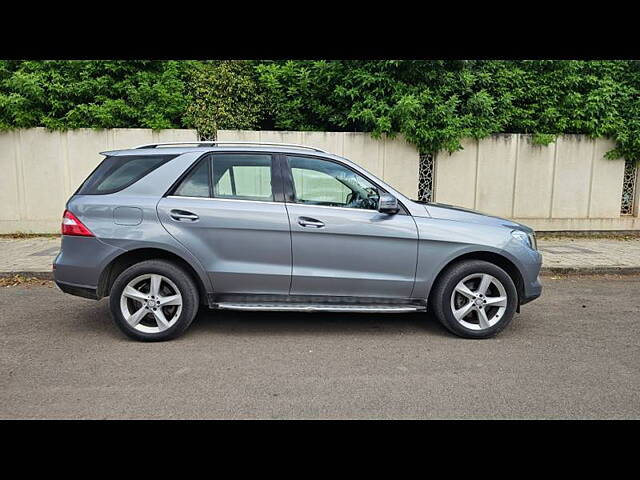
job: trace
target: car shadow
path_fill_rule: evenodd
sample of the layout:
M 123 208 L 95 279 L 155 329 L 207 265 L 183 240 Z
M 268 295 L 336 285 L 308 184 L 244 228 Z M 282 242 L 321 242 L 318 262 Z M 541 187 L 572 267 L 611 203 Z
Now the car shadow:
M 297 334 L 324 334 L 347 333 L 383 334 L 403 333 L 416 330 L 435 335 L 447 337 L 451 336 L 431 314 L 423 313 L 384 314 L 368 313 L 292 312 L 272 312 L 268 311 L 252 312 L 201 309 L 190 329 L 192 333 L 205 332 L 244 335 L 258 334 L 263 335 L 277 335 L 282 333 Z
M 96 301 L 77 298 L 72 298 L 70 301 L 74 303 L 74 308 L 68 309 L 65 318 L 65 326 L 73 332 L 91 336 L 102 335 L 110 337 L 112 339 L 121 339 L 125 338 L 113 321 L 109 309 L 109 304 L 108 299 L 103 299 L 97 302 Z

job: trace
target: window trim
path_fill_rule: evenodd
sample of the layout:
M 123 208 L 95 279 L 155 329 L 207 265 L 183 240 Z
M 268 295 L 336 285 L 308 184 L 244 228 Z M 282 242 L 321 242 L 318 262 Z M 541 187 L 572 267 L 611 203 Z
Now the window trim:
M 282 202 L 271 201 L 255 200 L 244 199 L 236 198 L 231 198 L 209 197 L 195 197 L 189 196 L 171 195 L 167 195 L 166 198 L 184 199 L 199 200 L 211 201 L 234 202 L 244 202 L 270 204 L 282 204 Z
M 377 210 L 338 206 L 315 205 L 298 201 L 295 195 L 294 179 L 292 173 L 287 157 L 298 157 L 309 158 L 331 162 L 349 170 L 365 179 L 379 190 L 379 193 L 387 193 L 389 192 L 367 176 L 348 165 L 335 159 L 313 154 L 300 154 L 282 153 L 278 155 L 283 173 L 283 179 L 285 183 L 284 192 L 285 203 L 288 203 L 310 207 L 333 208 L 347 209 L 352 211 L 379 212 Z M 398 198 L 398 204 L 400 208 L 397 214 L 408 215 L 408 211 Z

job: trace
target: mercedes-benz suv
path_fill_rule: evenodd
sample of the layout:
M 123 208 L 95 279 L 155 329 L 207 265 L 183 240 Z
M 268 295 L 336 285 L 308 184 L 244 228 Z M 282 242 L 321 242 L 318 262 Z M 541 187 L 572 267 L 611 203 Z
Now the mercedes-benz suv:
M 186 144 L 151 144 L 131 149 L 103 152 L 106 157 L 67 202 L 62 223 L 62 247 L 53 264 L 56 283 L 63 292 L 93 299 L 109 297 L 110 310 L 117 326 L 128 336 L 143 341 L 167 340 L 184 332 L 202 305 L 214 309 L 394 313 L 431 311 L 449 331 L 466 338 L 487 338 L 504 329 L 521 306 L 542 294 L 538 276 L 542 261 L 532 229 L 519 223 L 455 207 L 412 200 L 349 160 L 317 149 L 300 145 L 232 142 L 197 142 Z

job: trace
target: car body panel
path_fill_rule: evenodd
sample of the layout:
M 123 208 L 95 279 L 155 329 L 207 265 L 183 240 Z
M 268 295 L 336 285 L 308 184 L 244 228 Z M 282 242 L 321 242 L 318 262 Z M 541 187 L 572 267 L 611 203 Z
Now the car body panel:
M 123 249 L 106 243 L 95 237 L 66 236 L 62 236 L 60 251 L 54 260 L 54 279 L 58 282 L 77 287 L 95 290 L 98 284 L 99 278 L 106 265 L 120 254 L 125 253 Z
M 490 224 L 471 223 L 455 220 L 447 220 L 443 218 L 415 218 L 420 238 L 418 250 L 418 257 L 415 286 L 412 296 L 419 298 L 427 298 L 437 276 L 446 266 L 456 259 L 464 255 L 476 252 L 493 253 L 501 256 L 513 263 L 521 274 L 527 289 L 527 281 L 535 283 L 541 264 L 542 258 L 539 252 L 532 250 L 510 235 L 510 229 L 499 229 Z
M 109 195 L 80 195 L 72 197 L 67 206 L 96 237 L 76 237 L 62 236 L 61 256 L 55 260 L 55 279 L 66 283 L 79 284 L 73 280 L 74 276 L 64 267 L 82 263 L 86 265 L 82 279 L 82 285 L 97 288 L 102 272 L 111 262 L 124 253 L 135 250 L 152 248 L 165 251 L 177 255 L 189 264 L 198 275 L 206 290 L 212 290 L 209 278 L 198 259 L 186 248 L 167 232 L 158 219 L 156 210 L 157 198 L 150 196 L 121 197 L 114 199 L 115 194 Z M 128 202 L 134 204 L 142 210 L 142 221 L 135 225 L 120 225 L 115 223 L 113 213 L 117 207 Z M 95 240 L 88 251 L 81 251 L 77 249 L 78 242 L 91 238 Z
M 428 212 L 428 216 L 435 219 L 440 219 L 463 222 L 473 224 L 479 224 L 491 226 L 499 226 L 521 230 L 530 233 L 534 231 L 530 227 L 514 221 L 486 214 L 473 210 L 455 206 L 435 203 L 424 204 Z

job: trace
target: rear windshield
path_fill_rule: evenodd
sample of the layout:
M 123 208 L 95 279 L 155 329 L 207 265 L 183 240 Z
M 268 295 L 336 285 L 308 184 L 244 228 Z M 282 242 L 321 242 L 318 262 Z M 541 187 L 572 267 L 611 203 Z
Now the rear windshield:
M 133 184 L 160 166 L 177 156 L 178 155 L 152 155 L 140 156 L 132 155 L 130 156 L 116 156 L 106 157 L 102 162 L 89 176 L 81 186 L 76 193 L 82 195 L 92 195 L 113 193 L 123 189 Z

